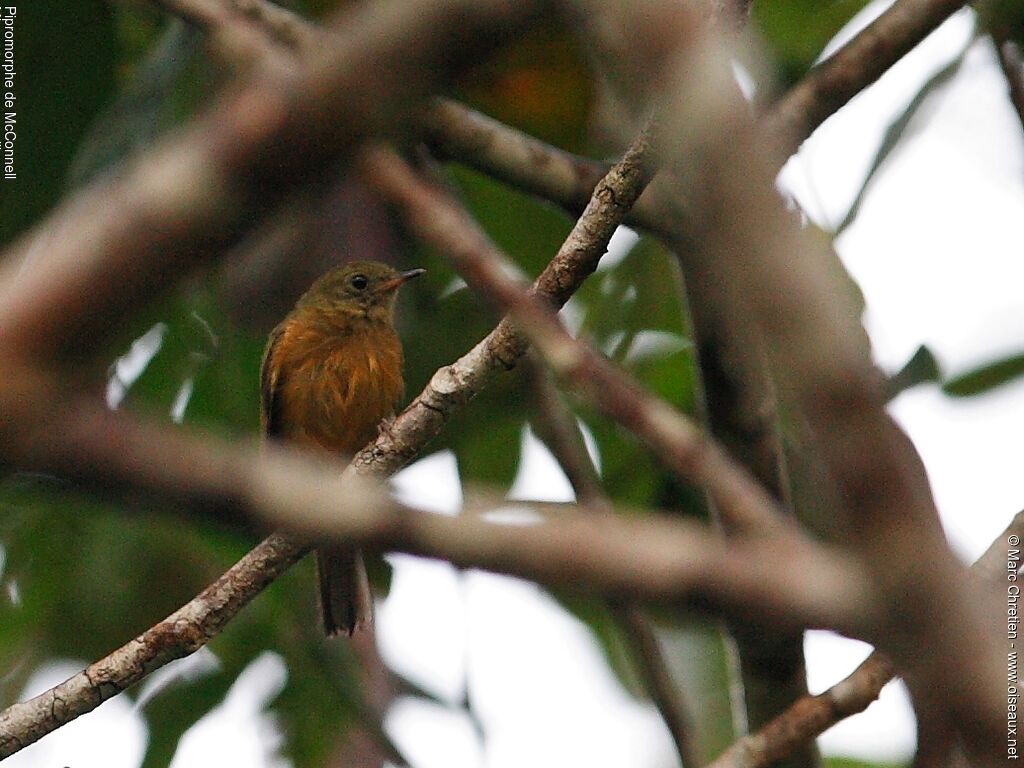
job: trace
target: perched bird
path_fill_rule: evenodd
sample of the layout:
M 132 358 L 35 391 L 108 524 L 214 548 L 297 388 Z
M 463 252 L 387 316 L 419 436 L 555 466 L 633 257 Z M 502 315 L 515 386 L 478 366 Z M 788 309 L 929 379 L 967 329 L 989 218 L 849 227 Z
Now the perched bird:
M 421 268 L 400 273 L 382 262 L 354 262 L 332 270 L 315 281 L 284 320 L 271 332 L 263 357 L 261 372 L 262 428 L 266 437 L 349 457 L 376 437 L 380 422 L 391 414 L 403 392 L 403 352 L 393 324 L 396 291 L 404 282 L 425 272 Z M 325 631 L 330 635 L 352 631 L 372 617 L 372 602 L 365 569 L 359 551 L 331 547 L 317 550 L 320 595 Z

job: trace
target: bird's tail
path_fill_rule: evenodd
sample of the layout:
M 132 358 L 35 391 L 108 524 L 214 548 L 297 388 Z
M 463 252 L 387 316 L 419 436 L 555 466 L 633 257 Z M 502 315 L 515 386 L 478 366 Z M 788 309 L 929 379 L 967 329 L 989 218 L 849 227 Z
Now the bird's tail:
M 344 633 L 350 635 L 357 629 L 372 622 L 373 604 L 364 563 L 359 550 L 336 548 L 323 548 L 316 551 L 324 629 L 328 636 Z

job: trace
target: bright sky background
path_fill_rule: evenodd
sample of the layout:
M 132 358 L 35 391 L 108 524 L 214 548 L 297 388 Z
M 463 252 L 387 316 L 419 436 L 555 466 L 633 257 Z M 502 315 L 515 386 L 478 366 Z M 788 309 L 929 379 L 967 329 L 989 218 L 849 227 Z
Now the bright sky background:
M 471 722 L 456 709 L 402 699 L 389 714 L 386 727 L 417 768 L 542 768 L 574 764 L 600 768 L 673 766 L 672 744 L 655 710 L 631 699 L 616 682 L 590 633 L 534 585 L 474 571 L 460 576 L 450 566 L 396 555 L 393 593 L 378 611 L 381 652 L 392 665 L 444 699 L 457 702 L 467 686 L 488 738 L 482 744 Z M 1024 133 L 1006 98 L 1006 87 L 987 39 L 976 43 L 954 82 L 927 104 L 911 127 L 912 136 L 881 172 L 857 222 L 838 240 L 837 248 L 868 299 L 867 323 L 881 367 L 897 370 L 922 342 L 930 345 L 949 374 L 1024 348 L 1024 270 L 1018 249 L 1024 210 Z M 1019 469 L 1024 384 L 1015 384 L 974 400 L 952 400 L 928 387 L 905 393 L 891 407 L 924 456 L 949 537 L 965 559 L 976 558 L 1024 502 Z M 873 87 L 822 127 L 785 169 L 780 180 L 812 218 L 826 227 L 842 219 L 887 126 L 927 77 L 961 51 L 971 35 L 971 14 L 959 13 Z M 263 708 L 284 682 L 286 671 L 277 656 L 261 656 L 240 678 L 223 704 L 191 730 L 180 746 L 173 768 L 275 765 L 273 721 Z M 8 765 L 134 768 L 141 759 L 146 731 L 132 701 L 122 696 L 15 756 Z M 914 748 L 913 723 L 904 691 L 891 684 L 876 705 L 826 734 L 821 741 L 826 753 L 892 760 L 909 760 Z M 453 458 L 439 453 L 413 465 L 395 479 L 399 494 L 440 512 L 455 513 L 460 502 Z M 811 689 L 821 691 L 848 673 L 868 653 L 865 645 L 814 632 L 806 641 Z M 561 500 L 570 498 L 569 486 L 546 452 L 530 435 L 524 435 L 527 448 L 513 495 Z M 86 660 L 46 667 L 31 680 L 26 696 L 47 688 L 81 668 Z M 199 673 L 216 667 L 208 651 L 173 667 Z M 873 5 L 853 26 L 863 25 L 886 5 Z

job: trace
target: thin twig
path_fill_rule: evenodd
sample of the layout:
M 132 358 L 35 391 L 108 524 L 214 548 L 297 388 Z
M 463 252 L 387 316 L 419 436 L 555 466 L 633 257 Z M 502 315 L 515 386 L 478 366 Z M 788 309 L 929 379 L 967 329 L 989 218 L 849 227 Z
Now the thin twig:
M 275 534 L 266 539 L 191 601 L 127 644 L 55 687 L 25 702 L 16 704 L 0 712 L 0 759 L 6 758 L 81 715 L 90 711 L 168 663 L 191 654 L 220 632 L 228 621 L 267 585 L 301 558 L 307 550 Z
M 885 685 L 895 677 L 894 665 L 882 654 L 876 650 L 846 678 L 821 694 L 802 698 L 794 703 L 782 714 L 756 732 L 740 739 L 706 768 L 767 768 L 801 745 L 808 743 L 838 722 L 863 711 L 877 699 Z M 972 577 L 986 583 L 1005 583 L 1007 540 L 1014 535 L 1019 541 L 1024 535 L 1024 512 L 1017 514 L 1003 533 L 997 537 L 971 570 Z
M 531 361 L 529 372 L 540 418 L 535 421 L 535 430 L 566 474 L 580 503 L 591 509 L 612 512 L 611 502 L 603 492 L 597 470 L 589 456 L 577 421 L 551 380 L 549 372 L 535 361 Z M 648 692 L 659 711 L 672 737 L 683 766 L 687 768 L 697 768 L 700 764 L 692 735 L 693 727 L 683 695 L 673 679 L 654 630 L 640 607 L 632 600 L 610 603 L 612 615 L 632 646 Z

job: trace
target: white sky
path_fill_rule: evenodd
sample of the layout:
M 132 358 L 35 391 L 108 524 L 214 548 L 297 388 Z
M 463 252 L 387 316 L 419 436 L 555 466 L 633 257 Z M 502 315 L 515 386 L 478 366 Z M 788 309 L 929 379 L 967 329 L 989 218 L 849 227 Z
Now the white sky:
M 396 555 L 394 588 L 378 612 L 381 652 L 393 666 L 451 703 L 462 699 L 466 685 L 488 738 L 482 743 L 470 720 L 456 709 L 410 700 L 399 701 L 385 725 L 417 768 L 541 768 L 577 764 L 599 768 L 672 766 L 672 745 L 654 709 L 631 699 L 618 685 L 588 631 L 536 587 L 516 580 L 475 572 L 459 575 L 449 565 Z M 946 372 L 958 372 L 996 356 L 1024 349 L 1024 273 L 1018 247 L 1024 200 L 1024 133 L 1005 96 L 1005 86 L 987 41 L 977 42 L 955 81 L 927 105 L 911 128 L 914 137 L 885 166 L 855 224 L 837 241 L 838 250 L 868 299 L 866 322 L 881 366 L 896 371 L 921 342 L 933 348 Z M 978 398 L 954 401 L 927 387 L 903 394 L 891 408 L 923 454 L 950 539 L 965 559 L 977 556 L 1022 505 L 1019 449 L 1024 383 Z M 823 126 L 784 170 L 780 180 L 814 219 L 826 226 L 841 219 L 887 126 L 925 78 L 959 52 L 971 33 L 970 15 L 960 13 L 876 84 Z M 239 680 L 226 701 L 186 735 L 173 767 L 272 765 L 273 727 L 262 710 L 287 675 L 279 659 L 265 654 Z M 10 766 L 136 767 L 142 754 L 146 730 L 129 700 L 121 696 L 9 760 Z M 910 710 L 901 687 L 892 684 L 869 710 L 827 733 L 821 742 L 826 752 L 875 759 L 908 760 L 915 744 Z M 438 511 L 453 513 L 460 503 L 454 460 L 440 453 L 415 464 L 396 478 L 398 493 Z M 806 642 L 812 691 L 821 691 L 848 673 L 868 651 L 865 645 L 814 632 Z M 569 499 L 568 484 L 543 448 L 526 434 L 527 452 L 513 493 L 521 497 Z M 82 662 L 49 666 L 34 677 L 25 694 L 40 691 L 81 668 Z M 860 24 L 881 10 L 880 3 L 861 16 Z

